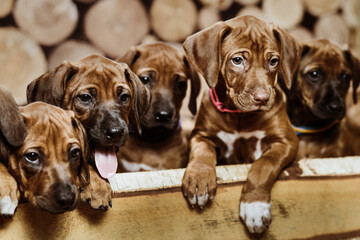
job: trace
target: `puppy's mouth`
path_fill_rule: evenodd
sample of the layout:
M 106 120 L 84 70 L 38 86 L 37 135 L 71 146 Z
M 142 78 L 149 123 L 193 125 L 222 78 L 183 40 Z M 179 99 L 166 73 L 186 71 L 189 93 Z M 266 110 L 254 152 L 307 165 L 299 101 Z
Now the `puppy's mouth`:
M 111 145 L 113 146 L 107 146 L 95 145 L 94 148 L 94 159 L 96 167 L 98 171 L 101 176 L 102 177 L 106 179 L 110 178 L 115 175 L 117 170 L 118 164 L 116 153 L 117 152 L 119 151 L 119 146 Z
M 77 206 L 79 197 L 77 197 L 73 204 L 68 206 L 62 206 L 58 204 L 55 203 L 46 197 L 44 196 L 35 196 L 33 200 L 34 200 L 35 205 L 40 208 L 53 214 L 58 214 L 63 213 L 67 211 L 72 211 Z

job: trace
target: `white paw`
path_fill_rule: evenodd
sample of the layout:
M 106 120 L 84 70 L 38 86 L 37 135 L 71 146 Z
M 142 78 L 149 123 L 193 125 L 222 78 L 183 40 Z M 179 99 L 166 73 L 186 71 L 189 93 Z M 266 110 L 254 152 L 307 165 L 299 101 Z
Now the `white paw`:
M 6 196 L 0 199 L 0 214 L 2 215 L 6 215 L 10 216 L 14 215 L 15 211 L 17 207 L 18 203 L 17 199 L 16 199 L 13 201 L 12 202 L 10 196 Z
M 194 205 L 198 205 L 201 208 L 203 208 L 207 203 L 209 199 L 209 196 L 207 188 L 205 194 L 206 195 L 200 195 L 199 196 L 198 191 L 196 188 L 196 194 L 192 197 L 194 198 L 188 198 L 189 203 L 194 206 Z
M 241 202 L 240 205 L 240 216 L 243 221 L 248 229 L 250 233 L 261 233 L 270 225 L 271 221 L 271 203 L 256 201 L 258 202 L 251 202 L 249 203 L 245 202 Z

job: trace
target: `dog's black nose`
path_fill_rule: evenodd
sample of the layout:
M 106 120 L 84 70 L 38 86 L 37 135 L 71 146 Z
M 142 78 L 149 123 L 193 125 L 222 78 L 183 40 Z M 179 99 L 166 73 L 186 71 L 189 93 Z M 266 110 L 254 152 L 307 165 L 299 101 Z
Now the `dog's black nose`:
M 340 113 L 342 110 L 342 104 L 338 102 L 330 102 L 327 106 L 328 110 L 333 113 Z
M 124 129 L 122 128 L 117 127 L 115 128 L 110 128 L 105 130 L 105 133 L 108 139 L 114 139 L 121 138 L 124 134 Z
M 159 111 L 155 113 L 155 119 L 160 122 L 167 122 L 171 120 L 173 113 L 172 111 Z
M 55 187 L 54 191 L 55 189 L 54 197 L 57 203 L 64 208 L 66 208 L 70 207 L 74 204 L 75 200 L 75 193 L 72 189 L 72 187 L 68 184 L 59 184 Z

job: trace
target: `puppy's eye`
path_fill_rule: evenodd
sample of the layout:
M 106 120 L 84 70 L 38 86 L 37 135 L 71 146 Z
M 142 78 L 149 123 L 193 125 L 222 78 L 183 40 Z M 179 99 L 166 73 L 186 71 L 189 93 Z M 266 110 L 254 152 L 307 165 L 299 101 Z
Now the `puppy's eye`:
M 76 160 L 76 159 L 80 158 L 81 152 L 80 148 L 76 147 L 74 147 L 69 150 L 69 155 L 72 160 Z
M 129 99 L 130 101 L 130 95 L 128 93 L 124 93 L 120 95 L 120 100 L 122 104 L 124 104 L 128 103 Z
M 279 62 L 279 58 L 275 57 L 272 57 L 269 61 L 270 68 L 271 67 L 273 68 L 277 66 Z
M 320 76 L 321 76 L 321 72 L 318 70 L 313 70 L 311 71 L 306 74 L 307 76 L 310 80 L 315 81 L 319 80 Z
M 150 79 L 151 78 L 145 75 L 143 76 L 141 76 L 139 77 L 143 84 L 145 84 L 149 83 Z
M 89 94 L 82 94 L 77 97 L 81 100 L 79 101 L 81 101 L 85 103 L 87 103 L 92 101 L 92 96 Z
M 342 81 L 347 82 L 351 80 L 351 75 L 346 73 L 343 73 L 341 77 Z
M 33 164 L 38 164 L 39 162 L 40 157 L 39 157 L 38 153 L 34 152 L 30 152 L 26 154 L 25 153 L 24 159 L 25 157 L 25 160 Z
M 235 58 L 231 58 L 233 59 L 231 60 L 234 65 L 238 65 L 242 64 L 244 59 L 241 57 L 233 57 Z
M 176 87 L 178 90 L 186 90 L 187 86 L 187 82 L 185 81 L 180 81 L 182 80 L 178 81 L 177 80 Z

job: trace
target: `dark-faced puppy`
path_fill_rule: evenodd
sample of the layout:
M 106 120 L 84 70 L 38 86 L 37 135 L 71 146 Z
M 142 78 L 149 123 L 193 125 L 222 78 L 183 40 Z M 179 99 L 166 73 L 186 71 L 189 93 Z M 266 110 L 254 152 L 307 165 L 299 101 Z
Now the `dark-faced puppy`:
M 354 154 L 350 144 L 345 144 L 347 123 L 342 120 L 346 113 L 346 105 L 345 100 L 351 82 L 355 90 L 359 86 L 360 69 L 360 65 L 358 60 L 348 51 L 343 49 L 327 40 L 324 39 L 320 40 L 313 40 L 303 45 L 302 57 L 290 91 L 284 88 L 287 98 L 287 111 L 291 121 L 297 131 L 299 139 L 299 150 L 296 159 L 316 157 L 337 157 Z M 356 102 L 356 92 L 353 93 L 353 101 Z
M 8 171 L 7 167 L 10 148 L 20 146 L 23 142 L 27 134 L 27 130 L 20 112 L 16 103 L 10 92 L 4 88 L 0 86 L 0 112 L 1 116 L 0 121 L 0 214 L 9 216 L 13 215 L 17 206 L 20 195 L 16 181 Z
M 28 133 L 22 145 L 10 149 L 8 164 L 9 171 L 17 181 L 22 196 L 32 204 L 44 210 L 54 213 L 59 213 L 72 210 L 76 207 L 79 199 L 80 192 L 79 188 L 86 186 L 89 182 L 89 173 L 87 161 L 87 142 L 85 130 L 77 119 L 72 111 L 66 111 L 60 108 L 44 103 L 37 102 L 20 108 L 21 114 L 24 120 Z
M 134 134 L 130 135 L 129 139 L 125 145 L 118 154 L 121 171 L 153 170 L 185 167 L 187 162 L 188 144 L 185 136 L 181 129 L 180 109 L 187 90 L 188 80 L 190 80 L 191 88 L 191 92 L 189 106 L 190 111 L 194 114 L 196 113 L 196 98 L 200 89 L 200 82 L 197 74 L 189 65 L 182 51 L 176 49 L 164 43 L 154 43 L 133 47 L 123 56 L 116 60 L 127 63 L 132 70 L 140 79 L 144 85 L 150 90 L 151 98 L 150 107 L 141 120 L 142 135 Z
M 271 222 L 271 199 L 270 194 L 273 184 L 284 167 L 294 159 L 298 142 L 286 113 L 285 103 L 281 92 L 276 85 L 279 74 L 284 75 L 286 86 L 290 88 L 293 74 L 299 62 L 301 49 L 300 45 L 287 33 L 275 25 L 266 23 L 256 18 L 249 16 L 234 18 L 224 22 L 219 22 L 187 38 L 183 45 L 190 63 L 194 65 L 203 76 L 211 89 L 208 95 L 204 96 L 200 107 L 190 143 L 190 159 L 183 178 L 182 185 L 183 193 L 191 205 L 205 206 L 209 199 L 214 200 L 216 189 L 216 176 L 215 167 L 218 161 L 223 161 L 230 164 L 249 162 L 253 163 L 242 191 L 240 206 L 240 216 L 250 232 L 262 233 Z
M 150 97 L 148 91 L 143 85 L 136 75 L 132 72 L 126 64 L 116 62 L 100 56 L 93 55 L 84 58 L 76 62 L 65 62 L 32 82 L 28 85 L 27 94 L 28 102 L 39 101 L 43 101 L 67 109 L 73 110 L 76 116 L 84 126 L 87 132 L 89 140 L 91 154 L 90 161 L 95 163 L 97 169 L 103 178 L 108 178 L 114 175 L 117 169 L 117 160 L 115 150 L 124 144 L 128 136 L 128 123 L 133 124 L 135 129 L 141 132 L 140 121 L 143 112 L 147 110 Z M 90 175 L 91 179 L 89 186 L 81 193 L 86 201 L 90 203 L 93 208 L 107 209 L 111 199 L 109 192 L 111 190 L 108 182 L 100 178 L 95 171 L 91 171 Z M 95 204 L 99 199 L 103 199 L 102 203 Z

